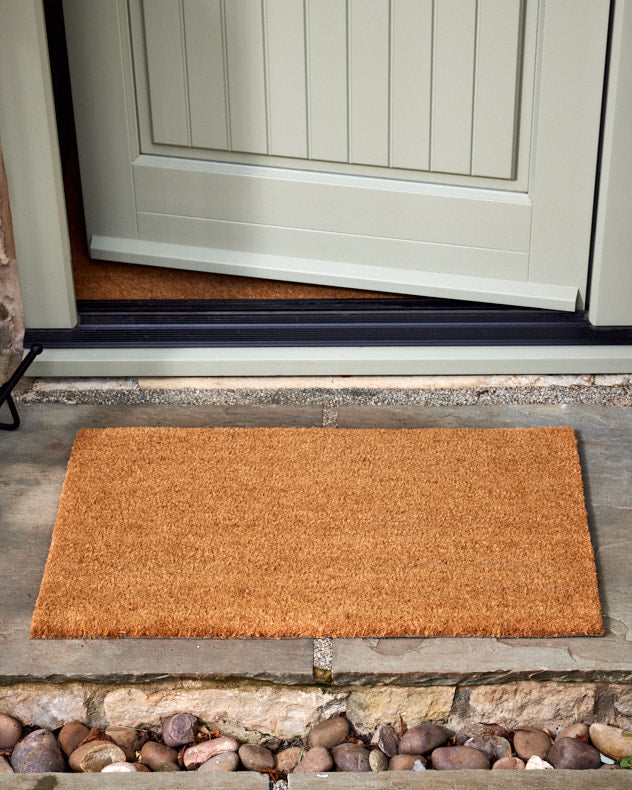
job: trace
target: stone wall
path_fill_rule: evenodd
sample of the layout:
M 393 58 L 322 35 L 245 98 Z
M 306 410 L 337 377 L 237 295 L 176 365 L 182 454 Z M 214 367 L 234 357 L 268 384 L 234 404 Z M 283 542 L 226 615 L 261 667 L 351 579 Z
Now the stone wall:
M 4 381 L 7 375 L 21 358 L 24 324 L 18 278 L 7 183 L 2 154 L 0 146 L 0 382 Z

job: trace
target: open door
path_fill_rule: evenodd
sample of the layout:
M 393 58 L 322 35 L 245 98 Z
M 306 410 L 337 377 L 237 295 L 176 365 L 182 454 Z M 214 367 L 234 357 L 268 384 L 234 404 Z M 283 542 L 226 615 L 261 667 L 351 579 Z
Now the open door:
M 573 310 L 585 301 L 609 10 L 609 0 L 63 0 L 88 237 L 93 258 L 411 294 Z

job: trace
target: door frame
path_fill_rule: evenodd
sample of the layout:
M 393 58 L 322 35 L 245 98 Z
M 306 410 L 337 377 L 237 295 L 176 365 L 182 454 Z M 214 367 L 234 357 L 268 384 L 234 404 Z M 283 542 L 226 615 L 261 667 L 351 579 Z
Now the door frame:
M 70 257 L 70 250 L 42 0 L 0 0 L 0 136 L 9 186 L 20 283 L 27 327 L 72 328 L 77 321 Z M 291 348 L 251 349 L 125 349 L 51 349 L 38 359 L 35 375 L 266 375 L 334 373 L 363 373 L 374 374 L 470 372 L 628 372 L 632 367 L 632 346 L 516 347 L 368 348 L 357 347 L 310 349 Z M 612 36 L 602 135 L 601 165 L 594 237 L 593 270 L 589 293 L 589 318 L 597 326 L 632 324 L 632 224 L 629 220 L 632 197 L 632 148 L 625 143 L 632 138 L 632 84 L 624 78 L 632 63 L 632 0 L 612 0 Z

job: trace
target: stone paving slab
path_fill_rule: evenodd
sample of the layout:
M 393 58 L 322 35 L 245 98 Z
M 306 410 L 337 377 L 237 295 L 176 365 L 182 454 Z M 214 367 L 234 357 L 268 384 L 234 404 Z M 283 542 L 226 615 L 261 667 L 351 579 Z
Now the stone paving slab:
M 183 788 L 214 790 L 269 790 L 270 783 L 267 775 L 262 775 L 251 772 L 220 773 L 204 772 L 201 777 L 194 772 L 170 773 L 162 774 L 158 773 L 120 774 L 116 773 L 96 774 L 68 774 L 60 773 L 17 775 L 0 775 L 0 790 L 104 790 L 112 790 L 130 788 L 137 790 L 179 790 Z
M 466 427 L 476 428 L 572 425 L 578 435 L 589 521 L 595 550 L 606 635 L 599 637 L 576 637 L 548 639 L 438 638 L 374 639 L 333 640 L 333 678 L 336 683 L 452 683 L 471 684 L 525 679 L 594 680 L 629 682 L 632 678 L 632 590 L 629 559 L 632 552 L 632 413 L 625 408 L 590 405 L 496 405 L 465 407 L 339 407 L 336 425 L 343 428 L 385 428 Z
M 506 790 L 511 788 L 554 789 L 592 790 L 592 788 L 632 788 L 632 771 L 621 770 L 605 771 L 597 770 L 575 771 L 566 770 L 514 771 L 466 771 L 432 771 L 415 773 L 403 771 L 368 774 L 335 773 L 327 774 L 291 774 L 288 778 L 288 790 L 416 790 L 422 788 L 445 790 Z
M 201 639 L 33 640 L 29 638 L 30 621 L 45 563 L 72 441 L 80 427 L 139 426 L 294 426 L 309 427 L 322 424 L 322 410 L 318 408 L 239 407 L 105 406 L 73 405 L 21 405 L 22 427 L 17 431 L 0 435 L 0 610 L 0 684 L 37 680 L 54 681 L 80 679 L 103 681 L 126 681 L 184 677 L 207 678 L 245 678 L 288 683 L 307 683 L 313 679 L 313 643 L 311 639 L 281 640 L 248 639 L 230 640 Z

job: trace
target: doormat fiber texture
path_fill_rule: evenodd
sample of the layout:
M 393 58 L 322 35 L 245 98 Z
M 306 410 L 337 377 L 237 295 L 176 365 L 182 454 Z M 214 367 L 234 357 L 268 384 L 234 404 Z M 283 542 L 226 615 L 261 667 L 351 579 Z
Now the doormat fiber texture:
M 31 631 L 32 637 L 254 637 L 519 636 L 594 635 L 603 633 L 593 552 L 589 533 L 576 440 L 571 427 L 523 429 L 462 429 L 124 428 L 80 430 L 75 439 Z

